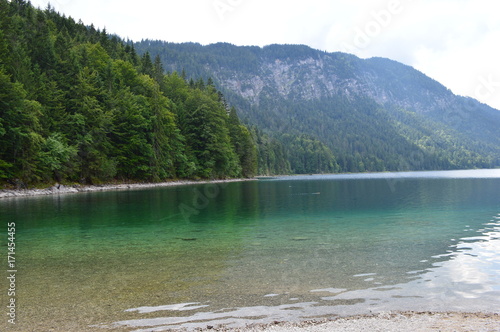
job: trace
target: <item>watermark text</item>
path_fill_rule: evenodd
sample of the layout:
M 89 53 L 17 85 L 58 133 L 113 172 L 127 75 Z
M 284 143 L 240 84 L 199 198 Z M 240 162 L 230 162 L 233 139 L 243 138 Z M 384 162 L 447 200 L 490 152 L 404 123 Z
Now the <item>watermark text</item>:
M 7 275 L 8 283 L 7 294 L 8 298 L 7 309 L 7 320 L 9 324 L 16 324 L 16 275 L 17 271 L 16 258 L 16 244 L 15 240 L 16 232 L 16 226 L 15 222 L 11 222 L 7 224 Z
M 384 30 L 390 26 L 394 18 L 402 13 L 405 9 L 401 0 L 390 0 L 385 8 L 377 11 L 374 10 L 370 12 L 371 19 L 364 24 L 364 26 L 358 26 L 354 28 L 354 36 L 351 43 L 343 41 L 340 46 L 342 51 L 348 53 L 356 53 L 356 50 L 367 48 L 371 44 L 372 40 L 380 35 Z M 406 0 L 406 2 L 411 1 L 413 0 Z
M 500 92 L 500 80 L 497 79 L 493 77 L 493 73 L 487 76 L 489 77 L 481 76 L 478 77 L 479 83 L 475 90 L 475 95 L 477 99 L 482 100 L 486 99 L 490 97 L 494 94 Z
M 212 5 L 218 16 L 221 21 L 225 20 L 227 14 L 232 12 L 238 7 L 242 4 L 243 0 L 216 0 L 214 1 L 213 1 Z
M 222 181 L 221 182 L 211 183 L 206 185 L 202 187 L 202 191 L 200 188 L 193 188 L 193 196 L 192 200 L 190 204 L 182 203 L 179 206 L 179 208 L 183 217 L 186 221 L 190 220 L 191 216 L 199 214 L 201 210 L 206 209 L 215 198 L 218 197 L 221 192 L 228 184 L 228 182 Z

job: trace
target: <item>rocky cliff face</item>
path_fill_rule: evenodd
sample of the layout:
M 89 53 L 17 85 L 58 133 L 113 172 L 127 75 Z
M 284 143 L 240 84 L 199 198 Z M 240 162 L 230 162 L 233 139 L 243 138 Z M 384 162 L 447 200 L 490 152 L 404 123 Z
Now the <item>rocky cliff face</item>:
M 284 61 L 277 59 L 273 61 L 262 61 L 261 70 L 257 73 L 244 75 L 237 73 L 233 76 L 227 79 L 220 74 L 218 78 L 222 86 L 242 96 L 253 104 L 258 104 L 260 95 L 265 91 L 269 91 L 268 94 L 273 92 L 283 98 L 290 99 L 300 99 L 305 100 L 318 99 L 340 93 L 345 88 L 346 82 L 341 82 L 334 73 L 327 73 L 323 70 L 324 66 L 324 59 L 318 59 L 308 58 L 300 61 Z M 354 88 L 355 82 L 348 82 Z
M 260 58 L 259 70 L 255 72 L 246 72 L 230 71 L 222 67 L 206 66 L 207 71 L 213 75 L 222 87 L 241 96 L 253 105 L 259 105 L 260 96 L 266 95 L 291 100 L 309 101 L 340 96 L 352 99 L 358 96 L 368 97 L 383 105 L 390 104 L 406 109 L 414 110 L 420 112 L 427 112 L 445 109 L 454 105 L 456 97 L 443 86 L 412 68 L 396 62 L 385 59 L 376 59 L 362 60 L 350 55 L 338 53 L 334 54 L 320 54 L 316 57 L 276 59 L 270 59 L 264 56 Z M 339 68 L 342 68 L 343 75 L 339 74 Z

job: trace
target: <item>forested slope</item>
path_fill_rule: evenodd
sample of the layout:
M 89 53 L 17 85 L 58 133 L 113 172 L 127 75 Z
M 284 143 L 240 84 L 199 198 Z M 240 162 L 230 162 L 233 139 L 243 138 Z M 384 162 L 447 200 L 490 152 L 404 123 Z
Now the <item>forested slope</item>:
M 175 73 L 165 75 L 162 64 L 158 57 L 152 60 L 148 53 L 139 57 L 130 43 L 59 14 L 50 8 L 40 11 L 24 0 L 0 1 L 0 183 L 19 187 L 56 181 L 95 183 L 114 181 L 159 181 L 177 178 L 205 178 L 250 177 L 256 174 L 258 160 L 255 139 L 259 138 L 263 146 L 272 140 L 265 136 L 258 136 L 240 123 L 235 109 L 228 106 L 223 97 L 210 81 L 203 80 L 189 81 Z
M 315 50 L 303 45 L 272 45 L 261 47 L 237 46 L 221 43 L 204 46 L 193 43 L 176 44 L 159 41 L 145 40 L 135 44 L 138 53 L 148 52 L 163 59 L 167 71 L 184 70 L 187 76 L 211 77 L 230 103 L 237 106 L 244 122 L 254 125 L 283 144 L 293 171 L 303 173 L 342 171 L 346 172 L 454 169 L 500 167 L 500 112 L 473 99 L 456 96 L 444 86 L 411 67 L 384 58 L 360 59 L 353 55 L 338 52 L 331 53 Z

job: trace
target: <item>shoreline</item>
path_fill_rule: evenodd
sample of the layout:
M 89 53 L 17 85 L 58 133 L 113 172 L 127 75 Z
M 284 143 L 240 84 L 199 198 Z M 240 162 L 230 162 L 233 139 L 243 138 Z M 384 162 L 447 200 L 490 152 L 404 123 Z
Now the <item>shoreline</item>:
M 276 322 L 268 324 L 254 324 L 238 328 L 230 328 L 222 326 L 208 326 L 198 331 L 253 332 L 318 332 L 339 331 L 350 332 L 373 331 L 466 331 L 500 331 L 500 313 L 470 312 L 449 312 L 445 311 L 441 312 L 397 311 L 390 311 L 377 313 L 337 317 L 314 320 L 309 320 L 293 322 Z
M 258 180 L 255 178 L 238 178 L 236 179 L 210 180 L 183 180 L 153 183 L 132 183 L 114 184 L 92 185 L 70 185 L 68 186 L 57 183 L 53 186 L 41 189 L 0 189 L 0 199 L 10 198 L 27 197 L 41 196 L 65 194 L 70 194 L 94 192 L 111 191 L 146 189 L 150 188 L 163 187 L 180 186 L 198 184 L 213 184 L 237 182 L 250 181 Z
M 41 189 L 36 188 L 32 189 L 10 189 L 0 188 L 0 200 L 6 198 L 27 197 L 48 195 L 103 191 L 144 189 L 158 187 L 163 187 L 198 184 L 223 183 L 249 181 L 254 181 L 279 178 L 282 177 L 288 177 L 292 178 L 296 177 L 316 175 L 334 175 L 340 178 L 347 176 L 362 177 L 377 175 L 377 177 L 385 175 L 394 175 L 386 179 L 405 178 L 401 175 L 409 174 L 431 172 L 481 171 L 489 171 L 496 170 L 500 171 L 500 168 L 496 169 L 480 169 L 458 170 L 419 171 L 408 171 L 394 172 L 390 171 L 382 172 L 337 173 L 319 174 L 288 174 L 268 176 L 256 176 L 252 178 L 244 178 L 213 180 L 176 180 L 154 183 L 110 183 L 99 185 L 82 185 L 78 184 L 70 185 L 65 185 L 56 183 L 52 186 Z

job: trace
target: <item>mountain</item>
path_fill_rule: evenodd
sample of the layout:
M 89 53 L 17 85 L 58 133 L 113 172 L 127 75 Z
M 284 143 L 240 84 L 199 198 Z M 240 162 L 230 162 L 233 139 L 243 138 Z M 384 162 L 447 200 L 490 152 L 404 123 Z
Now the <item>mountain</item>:
M 240 47 L 225 43 L 212 44 L 205 46 L 195 43 L 176 44 L 159 41 L 144 40 L 133 45 L 139 54 L 149 53 L 153 57 L 159 56 L 167 71 L 181 73 L 189 79 L 211 79 L 230 105 L 236 106 L 245 123 L 255 126 L 283 144 L 293 172 L 297 173 L 420 170 L 500 167 L 500 112 L 471 98 L 457 96 L 441 84 L 409 66 L 384 58 L 361 59 L 353 55 L 338 52 L 330 53 L 319 51 L 303 45 L 271 45 L 264 47 Z

